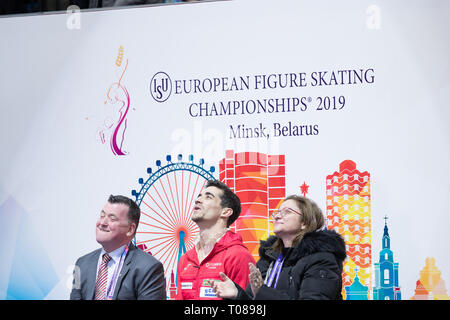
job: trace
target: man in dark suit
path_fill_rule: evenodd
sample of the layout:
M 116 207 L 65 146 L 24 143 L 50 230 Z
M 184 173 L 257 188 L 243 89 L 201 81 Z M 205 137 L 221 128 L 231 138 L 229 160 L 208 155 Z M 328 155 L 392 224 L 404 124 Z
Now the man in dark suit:
M 145 299 L 159 300 L 166 299 L 166 283 L 164 277 L 163 265 L 151 255 L 135 247 L 132 242 L 136 232 L 140 217 L 140 209 L 134 201 L 124 196 L 115 196 L 111 195 L 102 210 L 96 225 L 96 240 L 102 247 L 78 259 L 74 271 L 74 278 L 72 290 L 70 296 L 70 300 L 87 300 L 124 299 L 128 300 Z

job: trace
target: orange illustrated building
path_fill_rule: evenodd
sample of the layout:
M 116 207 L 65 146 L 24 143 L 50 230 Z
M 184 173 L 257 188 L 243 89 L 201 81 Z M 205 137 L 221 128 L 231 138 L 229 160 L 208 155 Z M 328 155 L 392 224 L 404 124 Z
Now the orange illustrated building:
M 437 268 L 436 264 L 435 259 L 431 257 L 426 259 L 426 264 L 424 268 L 420 271 L 420 279 L 416 282 L 416 286 L 415 293 L 411 300 L 450 300 L 450 298 L 447 294 L 447 292 L 444 280 L 441 277 L 441 271 Z
M 273 231 L 273 221 L 271 218 L 272 211 L 277 208 L 286 195 L 285 188 L 285 155 L 268 155 L 256 152 L 248 152 L 236 153 L 232 150 L 227 150 L 225 158 L 219 162 L 219 180 L 228 185 L 237 195 L 241 201 L 241 212 L 240 216 L 237 220 L 230 228 L 241 235 L 245 244 L 256 260 L 259 258 L 258 252 L 260 240 L 265 240 Z
M 361 284 L 369 288 L 367 299 L 370 299 L 370 291 L 372 287 L 371 238 L 370 184 L 370 175 L 367 171 L 361 172 L 356 168 L 356 163 L 350 160 L 346 160 L 340 163 L 339 170 L 326 177 L 326 205 L 327 228 L 335 230 L 343 236 L 347 247 L 347 259 L 344 265 L 343 278 L 343 297 L 345 298 L 345 292 L 344 288 L 352 284 L 356 276 L 355 268 L 358 268 L 358 277 Z

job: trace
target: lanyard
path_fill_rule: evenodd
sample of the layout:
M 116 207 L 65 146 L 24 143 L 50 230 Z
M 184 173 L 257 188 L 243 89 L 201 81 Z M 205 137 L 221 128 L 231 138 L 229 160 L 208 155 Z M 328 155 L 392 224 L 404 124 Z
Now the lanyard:
M 272 270 L 269 278 L 267 284 L 268 287 L 271 287 L 274 279 L 275 277 L 275 283 L 273 287 L 274 288 L 276 288 L 281 271 L 283 263 L 284 263 L 284 257 L 282 253 L 278 256 L 278 257 Z
M 120 270 L 123 264 L 125 258 L 129 249 L 129 248 L 128 244 L 125 249 L 120 258 L 119 263 L 117 263 L 112 277 L 108 287 L 107 294 L 107 300 L 112 300 L 115 289 L 117 282 L 119 270 Z

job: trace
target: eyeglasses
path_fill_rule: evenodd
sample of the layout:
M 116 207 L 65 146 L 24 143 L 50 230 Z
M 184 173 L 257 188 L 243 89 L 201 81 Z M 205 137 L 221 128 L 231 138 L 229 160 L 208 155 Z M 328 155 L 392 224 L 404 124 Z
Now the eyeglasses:
M 282 218 L 291 212 L 291 211 L 301 216 L 302 216 L 302 213 L 295 210 L 291 208 L 286 207 L 286 208 L 274 210 L 272 213 L 272 218 L 275 219 L 277 215 L 278 216 L 281 218 Z

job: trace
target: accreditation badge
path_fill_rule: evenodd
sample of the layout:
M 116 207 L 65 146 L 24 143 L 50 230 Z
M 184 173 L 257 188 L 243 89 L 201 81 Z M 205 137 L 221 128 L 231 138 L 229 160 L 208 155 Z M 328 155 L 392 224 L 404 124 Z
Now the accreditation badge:
M 202 287 L 204 286 L 200 287 L 200 297 L 203 298 L 217 298 L 217 296 L 215 292 L 213 291 L 212 287 Z

